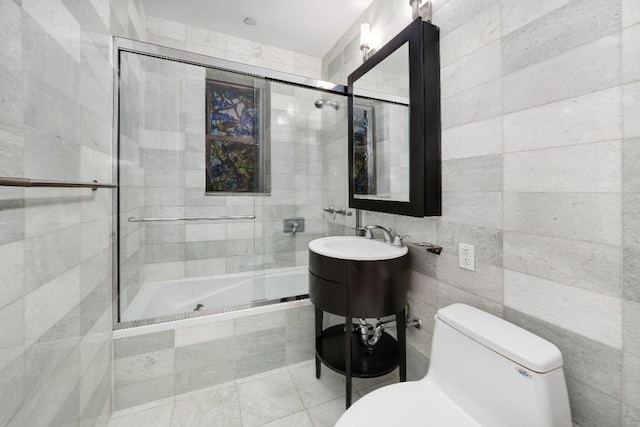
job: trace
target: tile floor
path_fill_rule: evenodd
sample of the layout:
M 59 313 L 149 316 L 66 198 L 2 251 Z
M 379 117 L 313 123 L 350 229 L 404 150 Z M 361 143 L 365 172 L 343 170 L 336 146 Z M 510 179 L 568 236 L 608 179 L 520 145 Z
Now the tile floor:
M 323 366 L 321 378 L 316 380 L 314 360 L 309 360 L 298 364 L 230 382 L 213 387 L 115 412 L 112 416 L 109 427 L 248 427 L 256 426 L 283 427 L 332 427 L 345 409 L 345 382 L 344 377 Z M 373 390 L 398 381 L 397 370 L 385 376 L 372 379 L 353 379 L 353 401 Z

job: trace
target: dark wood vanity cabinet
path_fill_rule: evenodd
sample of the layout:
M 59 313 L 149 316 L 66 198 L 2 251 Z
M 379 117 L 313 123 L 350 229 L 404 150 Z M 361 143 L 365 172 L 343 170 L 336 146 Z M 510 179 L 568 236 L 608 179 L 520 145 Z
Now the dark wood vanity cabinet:
M 406 381 L 406 342 L 405 311 L 409 278 L 409 263 L 408 254 L 401 257 L 388 260 L 358 261 L 332 258 L 309 251 L 309 297 L 315 308 L 316 364 L 316 378 L 320 377 L 322 363 L 334 371 L 344 374 L 346 378 L 346 408 L 351 405 L 351 377 L 369 378 L 384 375 L 399 367 L 400 381 Z M 395 315 L 396 321 L 397 340 L 386 332 L 375 345 L 369 348 L 360 340 L 359 329 L 354 328 L 353 319 L 364 318 L 378 318 Z M 345 317 L 345 323 L 323 329 L 324 311 Z

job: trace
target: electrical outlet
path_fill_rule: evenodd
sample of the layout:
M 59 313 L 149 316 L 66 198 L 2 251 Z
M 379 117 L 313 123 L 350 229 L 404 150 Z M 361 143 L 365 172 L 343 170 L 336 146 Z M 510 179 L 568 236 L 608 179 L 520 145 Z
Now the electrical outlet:
M 459 243 L 459 267 L 465 269 L 472 271 L 475 271 L 474 248 L 474 246 L 470 244 Z

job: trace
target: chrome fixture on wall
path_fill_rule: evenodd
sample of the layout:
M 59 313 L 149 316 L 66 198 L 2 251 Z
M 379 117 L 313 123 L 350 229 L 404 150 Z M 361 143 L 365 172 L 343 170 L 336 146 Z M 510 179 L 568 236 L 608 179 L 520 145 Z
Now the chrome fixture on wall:
M 336 208 L 332 205 L 331 206 L 327 208 L 323 208 L 324 211 L 330 213 L 328 214 L 333 214 L 333 219 L 335 220 L 337 214 L 339 214 L 345 216 L 352 216 L 353 214 L 352 212 L 348 211 L 346 207 Z
M 298 232 L 304 232 L 305 228 L 305 217 L 291 217 L 283 219 L 283 233 L 290 233 L 293 237 Z
M 314 102 L 315 107 L 319 109 L 323 109 L 325 106 L 329 106 L 335 109 L 336 110 L 338 110 L 340 105 L 338 102 L 330 100 L 319 99 Z
M 95 180 L 91 182 L 63 181 L 34 179 L 15 177 L 0 177 L 0 186 L 25 187 L 44 187 L 67 188 L 91 188 L 94 192 L 99 188 L 117 188 L 118 184 L 103 183 L 99 183 Z
M 159 222 L 182 221 L 205 221 L 228 220 L 245 220 L 256 219 L 256 215 L 240 215 L 236 216 L 213 216 L 191 217 L 148 217 L 142 218 L 134 217 L 130 217 L 126 220 L 129 222 Z
M 369 23 L 362 23 L 360 30 L 360 48 L 362 52 L 362 57 L 363 63 L 372 55 L 376 52 L 376 49 L 371 48 L 371 40 L 370 27 Z
M 443 249 L 443 247 L 441 246 L 425 242 L 417 242 L 415 243 L 409 243 L 412 245 L 417 247 L 426 249 L 427 252 L 433 253 L 437 255 L 440 255 Z

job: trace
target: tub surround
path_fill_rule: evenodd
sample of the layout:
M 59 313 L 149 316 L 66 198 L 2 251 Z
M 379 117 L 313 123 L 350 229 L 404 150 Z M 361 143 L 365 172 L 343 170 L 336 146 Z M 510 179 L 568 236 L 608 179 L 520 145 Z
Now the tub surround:
M 234 381 L 286 367 L 292 370 L 298 363 L 312 365 L 315 352 L 314 337 L 314 309 L 309 300 L 299 300 L 237 311 L 125 329 L 114 331 L 114 410 L 118 411 L 144 404 L 154 405 L 163 403 L 163 399 L 178 399 L 189 398 L 185 394 Z M 418 350 L 407 345 L 407 379 L 416 380 L 425 376 L 428 361 Z M 354 389 L 357 397 L 364 384 L 388 381 L 388 376 L 370 380 L 354 379 Z M 338 415 L 344 410 L 344 377 L 341 377 L 334 398 L 341 396 Z M 324 327 L 344 323 L 344 318 L 332 315 L 325 315 Z M 321 383 L 335 383 L 335 375 L 326 368 Z M 300 378 L 302 382 L 317 381 L 311 368 L 306 379 Z M 318 396 L 304 406 L 309 407 L 319 405 Z M 397 377 L 392 373 L 393 382 Z
M 210 316 L 116 331 L 114 342 L 114 409 L 118 410 L 201 389 L 312 359 L 314 354 L 314 333 L 313 308 L 307 299 Z

